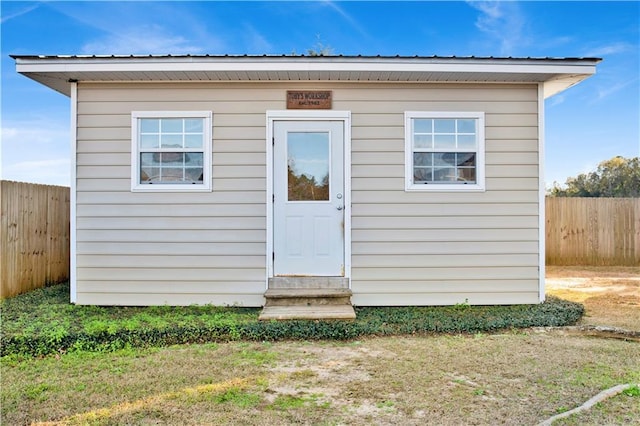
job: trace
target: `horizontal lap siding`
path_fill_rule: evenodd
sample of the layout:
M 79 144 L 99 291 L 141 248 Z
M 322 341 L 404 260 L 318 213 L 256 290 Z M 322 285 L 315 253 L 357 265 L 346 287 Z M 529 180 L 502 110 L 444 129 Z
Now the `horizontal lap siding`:
M 182 85 L 79 84 L 78 105 L 77 179 L 77 274 L 78 302 L 90 304 L 204 304 L 261 306 L 265 287 L 266 205 L 265 109 L 282 108 L 280 91 L 257 92 L 247 88 L 232 91 L 215 86 L 200 85 L 186 88 Z M 213 112 L 212 193 L 130 193 L 131 111 L 206 110 Z M 246 102 L 257 96 L 256 102 Z
M 538 301 L 538 170 L 537 87 L 529 85 L 307 84 L 290 83 L 172 84 L 80 84 L 78 110 L 77 207 L 78 303 L 117 304 L 182 304 L 201 303 L 262 305 L 266 271 L 266 180 L 265 111 L 285 109 L 286 89 L 332 89 L 334 109 L 352 111 L 352 285 L 355 303 L 360 305 L 482 303 L 533 303 Z M 213 191 L 209 193 L 130 193 L 130 113 L 136 110 L 213 110 Z M 404 111 L 484 111 L 486 120 L 486 193 L 408 193 L 404 191 Z
M 474 86 L 409 87 L 379 91 L 362 91 L 353 97 L 354 102 L 334 101 L 334 107 L 352 110 L 352 284 L 354 304 L 371 305 L 452 304 L 466 301 L 477 304 L 498 303 L 538 303 L 539 212 L 537 87 L 533 86 Z M 485 112 L 486 193 L 404 192 L 404 111 L 480 111 Z

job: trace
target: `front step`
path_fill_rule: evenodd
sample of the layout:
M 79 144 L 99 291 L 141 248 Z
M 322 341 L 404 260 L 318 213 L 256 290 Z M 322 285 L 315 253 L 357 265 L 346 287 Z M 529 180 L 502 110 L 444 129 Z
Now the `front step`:
M 308 289 L 315 288 L 320 288 L 324 289 L 331 288 L 336 288 L 349 289 L 349 278 L 339 277 L 309 276 L 285 276 L 281 277 L 273 277 L 269 278 L 268 289 L 300 289 L 304 288 Z
M 265 306 L 258 319 L 264 321 L 269 320 L 352 320 L 356 318 L 355 311 L 351 305 L 313 305 L 309 306 Z
M 348 288 L 270 288 L 265 294 L 266 301 L 265 306 L 259 317 L 259 320 L 280 320 L 303 319 L 355 319 L 356 315 L 350 300 L 352 293 Z
M 329 305 L 351 305 L 350 298 L 352 294 L 351 290 L 340 288 L 284 288 L 282 289 L 270 289 L 265 292 L 266 303 L 265 306 L 306 306 Z

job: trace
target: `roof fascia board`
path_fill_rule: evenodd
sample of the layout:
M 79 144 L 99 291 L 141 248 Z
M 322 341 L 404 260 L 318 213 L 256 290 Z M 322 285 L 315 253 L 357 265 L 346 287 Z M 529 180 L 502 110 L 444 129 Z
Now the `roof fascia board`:
M 41 60 L 17 59 L 16 69 L 19 73 L 78 72 L 142 72 L 165 71 L 263 71 L 286 71 L 391 72 L 462 72 L 522 74 L 595 74 L 596 67 L 594 63 L 578 64 L 534 63 L 523 64 L 513 63 L 433 63 L 381 62 L 337 62 L 291 61 L 287 62 L 277 61 L 231 61 L 209 62 L 178 61 L 148 62 L 135 59 L 119 62 L 87 60 Z

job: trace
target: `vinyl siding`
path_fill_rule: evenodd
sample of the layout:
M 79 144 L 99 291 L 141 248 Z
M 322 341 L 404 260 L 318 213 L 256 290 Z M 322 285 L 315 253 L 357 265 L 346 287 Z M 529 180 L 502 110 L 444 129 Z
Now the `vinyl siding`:
M 333 109 L 352 112 L 352 265 L 351 282 L 355 305 L 390 305 L 476 303 L 538 303 L 538 121 L 537 86 L 486 84 L 383 84 L 325 83 L 313 84 L 291 83 L 144 83 L 78 83 L 77 178 L 77 300 L 79 304 L 118 304 L 129 305 L 206 303 L 251 306 L 262 306 L 266 277 L 266 110 L 285 110 L 286 89 L 324 89 L 333 91 Z M 213 111 L 213 190 L 209 193 L 131 193 L 130 188 L 131 111 L 204 110 Z M 404 111 L 485 111 L 486 137 L 486 193 L 404 192 Z

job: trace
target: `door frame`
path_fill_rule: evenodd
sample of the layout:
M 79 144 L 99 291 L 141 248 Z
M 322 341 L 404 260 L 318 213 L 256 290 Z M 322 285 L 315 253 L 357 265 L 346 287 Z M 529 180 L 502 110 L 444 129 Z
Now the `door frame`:
M 351 274 L 351 111 L 319 110 L 267 110 L 266 115 L 266 248 L 266 266 L 265 289 L 268 289 L 269 278 L 274 278 L 274 266 L 273 257 L 274 245 L 273 236 L 274 228 L 273 177 L 273 154 L 274 122 L 279 121 L 342 121 L 344 128 L 343 158 L 344 176 L 344 240 L 344 278 L 350 278 Z M 351 284 L 349 279 L 349 288 Z

